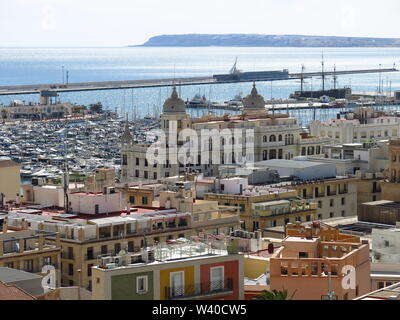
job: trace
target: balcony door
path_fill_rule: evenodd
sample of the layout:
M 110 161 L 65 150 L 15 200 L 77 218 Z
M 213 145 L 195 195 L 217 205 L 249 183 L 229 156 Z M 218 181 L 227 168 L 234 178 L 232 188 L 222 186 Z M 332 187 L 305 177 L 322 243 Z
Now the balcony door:
M 184 271 L 180 271 L 176 272 L 172 272 L 170 275 L 170 285 L 171 291 L 170 293 L 172 297 L 175 297 L 182 296 L 185 294 L 184 289 Z
M 211 279 L 211 291 L 213 291 L 222 290 L 224 287 L 224 267 L 222 266 L 218 267 L 215 267 L 211 268 L 211 273 L 210 277 Z

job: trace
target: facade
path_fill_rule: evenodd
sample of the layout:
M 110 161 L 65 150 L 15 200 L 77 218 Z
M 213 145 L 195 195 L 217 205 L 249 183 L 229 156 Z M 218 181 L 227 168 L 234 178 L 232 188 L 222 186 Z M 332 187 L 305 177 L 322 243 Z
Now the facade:
M 243 255 L 228 252 L 220 241 L 213 241 L 211 245 L 204 241 L 185 241 L 181 240 L 161 247 L 148 248 L 135 255 L 120 256 L 122 262 L 100 265 L 93 268 L 92 278 L 93 286 L 93 292 L 92 299 L 97 300 L 183 300 L 187 299 L 204 300 L 220 299 L 229 300 L 236 300 L 243 299 Z
M 373 228 L 371 233 L 372 241 L 372 261 L 379 263 L 392 263 L 399 264 L 400 268 L 400 227 L 396 227 L 389 229 L 383 229 Z
M 387 116 L 371 107 L 360 107 L 354 108 L 354 112 L 349 114 L 343 119 L 331 119 L 324 122 L 317 120 L 312 121 L 310 125 L 310 131 L 313 136 L 326 137 L 334 139 L 336 143 L 341 143 L 339 144 L 370 142 L 376 140 L 387 139 L 398 136 L 400 131 L 400 118 L 393 116 Z
M 61 245 L 59 236 L 53 233 L 39 232 L 32 230 L 25 230 L 9 232 L 7 223 L 3 227 L 3 233 L 0 234 L 0 266 L 3 267 L 26 271 L 27 272 L 41 274 L 43 266 L 51 265 L 55 268 L 57 277 L 56 281 L 58 285 L 60 284 L 61 252 Z
M 400 263 L 385 263 L 377 262 L 371 264 L 371 290 L 378 290 L 396 283 L 400 283 Z
M 188 171 L 200 171 L 206 176 L 216 175 L 218 171 L 218 164 L 230 164 L 242 161 L 249 163 L 272 159 L 290 159 L 303 153 L 311 155 L 322 153 L 321 145 L 328 144 L 333 139 L 313 137 L 302 134 L 302 130 L 296 119 L 292 118 L 285 114 L 266 113 L 264 98 L 259 95 L 254 85 L 250 94 L 244 98 L 242 113 L 234 116 L 204 116 L 200 118 L 190 118 L 185 109 L 185 103 L 179 97 L 174 87 L 171 97 L 165 101 L 161 118 L 161 130 L 176 142 L 177 148 L 183 147 L 184 141 L 178 138 L 184 129 L 191 129 L 196 133 L 196 137 L 188 136 L 189 141 L 199 137 L 198 150 L 205 150 L 194 159 L 190 156 L 186 158 L 171 149 L 172 141 L 160 140 L 153 146 L 146 144 L 135 144 L 127 124 L 123 135 L 121 151 L 122 155 L 121 182 L 140 180 L 157 179 L 183 174 Z M 153 153 L 160 159 L 164 157 L 164 163 L 149 163 L 146 155 L 150 146 Z M 180 163 L 174 162 L 173 158 L 180 159 Z M 241 134 L 232 134 L 235 130 Z M 191 143 L 190 148 L 197 149 Z M 204 134 L 206 130 L 209 135 Z
M 19 198 L 20 192 L 21 183 L 20 176 L 20 165 L 10 160 L 0 159 L 0 194 L 4 194 L 6 201 L 11 200 L 15 201 L 18 196 Z
M 115 188 L 106 188 L 105 193 L 101 192 L 99 193 L 77 192 L 69 194 L 69 199 L 71 211 L 72 213 L 83 214 L 91 214 L 89 215 L 103 214 L 119 212 L 122 210 L 121 193 L 115 192 Z
M 382 224 L 391 225 L 395 226 L 398 221 L 400 221 L 400 202 L 398 202 L 387 200 L 378 201 L 363 203 L 360 206 L 358 214 L 358 220 L 361 221 Z
M 115 187 L 115 169 L 110 168 L 108 169 L 96 169 L 96 170 L 93 174 L 88 177 L 85 183 L 87 193 L 88 192 L 95 193 L 104 192 L 105 188 L 114 187 Z
M 272 187 L 251 186 L 238 195 L 234 194 L 210 193 L 204 196 L 205 200 L 217 201 L 220 205 L 233 206 L 238 207 L 240 214 L 240 218 L 242 222 L 242 228 L 248 231 L 264 230 L 265 228 L 284 225 L 289 222 L 312 220 L 316 213 L 316 204 L 313 202 L 299 199 L 295 190 Z
M 318 223 L 313 223 L 312 227 L 303 227 L 299 225 L 287 227 L 287 236 L 282 242 L 282 246 L 270 257 L 270 290 L 288 290 L 288 297 L 293 295 L 293 299 L 304 300 L 321 300 L 328 295 L 328 272 L 331 273 L 332 289 L 338 300 L 350 300 L 367 293 L 371 291 L 370 274 L 369 245 L 360 241 L 358 237 L 341 235 L 338 230 L 328 228 L 324 230 Z M 351 266 L 355 271 L 355 288 L 347 288 L 342 285 L 344 277 L 347 276 L 346 266 Z
M 382 199 L 385 200 L 400 201 L 399 189 L 400 183 L 400 139 L 399 138 L 395 139 L 391 139 L 389 142 L 389 156 L 388 154 L 389 160 L 388 167 L 386 173 L 386 180 L 381 182 L 382 192 Z

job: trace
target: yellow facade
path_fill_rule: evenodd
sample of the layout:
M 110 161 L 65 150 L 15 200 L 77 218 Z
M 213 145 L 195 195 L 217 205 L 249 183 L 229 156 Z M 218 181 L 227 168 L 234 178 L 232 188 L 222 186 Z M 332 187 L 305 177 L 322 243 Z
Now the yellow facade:
M 183 271 L 184 273 L 184 286 L 188 288 L 186 293 L 191 294 L 190 290 L 194 290 L 195 279 L 194 270 L 194 266 L 189 266 L 185 267 L 160 270 L 160 289 L 161 287 L 160 295 L 160 299 L 162 300 L 166 300 L 166 294 L 165 290 L 162 290 L 162 288 L 170 287 L 171 286 L 170 281 L 171 277 L 171 273 Z
M 20 187 L 21 183 L 20 178 L 20 166 L 16 163 L 10 160 L 0 160 L 0 193 L 4 194 L 7 200 L 15 200 L 17 196 L 20 192 Z
M 244 259 L 244 276 L 252 279 L 256 279 L 257 278 L 264 273 L 269 272 L 269 258 L 258 257 L 254 256 L 245 256 Z

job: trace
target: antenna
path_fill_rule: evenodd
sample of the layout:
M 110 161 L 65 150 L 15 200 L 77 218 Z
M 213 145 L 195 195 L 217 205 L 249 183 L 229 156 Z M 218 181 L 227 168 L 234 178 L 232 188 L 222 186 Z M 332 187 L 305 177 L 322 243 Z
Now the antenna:
M 337 81 L 336 69 L 336 65 L 334 65 L 334 74 L 333 78 L 334 82 L 334 89 L 336 89 Z
M 324 93 L 325 89 L 325 79 L 324 64 L 325 66 L 324 58 L 324 54 L 322 50 L 322 59 L 321 63 L 322 69 L 322 90 Z

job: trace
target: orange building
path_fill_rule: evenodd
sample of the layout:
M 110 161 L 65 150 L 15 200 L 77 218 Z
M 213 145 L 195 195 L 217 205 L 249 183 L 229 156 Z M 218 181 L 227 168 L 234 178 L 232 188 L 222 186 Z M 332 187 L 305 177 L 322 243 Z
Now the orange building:
M 327 299 L 329 288 L 329 277 L 331 284 L 331 289 L 334 293 L 334 298 L 341 300 L 349 300 L 370 292 L 371 287 L 370 274 L 369 245 L 357 237 L 341 234 L 334 228 L 314 222 L 311 226 L 306 227 L 299 225 L 288 225 L 286 236 L 282 243 L 282 247 L 277 250 L 270 259 L 270 290 L 288 290 L 288 297 L 293 296 L 293 300 L 316 300 Z

